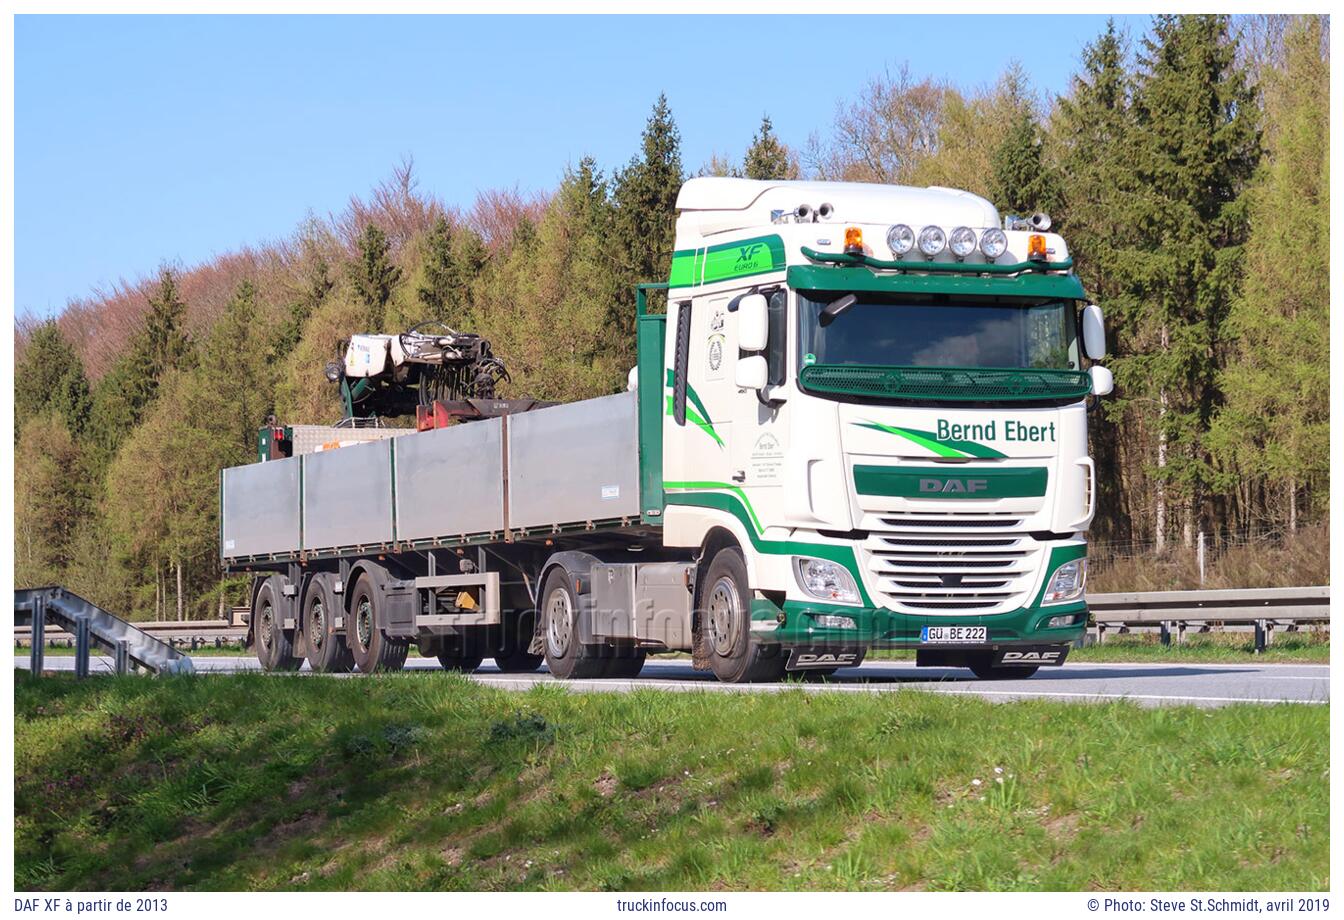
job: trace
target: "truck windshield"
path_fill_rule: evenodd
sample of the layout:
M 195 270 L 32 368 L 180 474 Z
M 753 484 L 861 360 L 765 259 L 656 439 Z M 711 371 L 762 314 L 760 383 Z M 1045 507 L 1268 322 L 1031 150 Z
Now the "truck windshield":
M 1075 307 L 1068 301 L 1014 302 L 1001 299 L 856 292 L 857 301 L 828 319 L 822 315 L 827 306 L 846 296 L 846 292 L 799 291 L 800 319 L 800 368 L 812 365 L 859 365 L 878 367 L 1030 368 L 1079 371 Z

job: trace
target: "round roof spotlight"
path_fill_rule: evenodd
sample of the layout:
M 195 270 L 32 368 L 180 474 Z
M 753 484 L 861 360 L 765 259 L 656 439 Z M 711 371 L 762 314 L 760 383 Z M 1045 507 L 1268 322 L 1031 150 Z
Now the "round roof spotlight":
M 962 226 L 954 229 L 948 239 L 948 245 L 953 254 L 959 259 L 963 259 L 974 251 L 976 246 L 976 234 L 972 229 Z
M 897 224 L 890 227 L 887 236 L 887 242 L 890 249 L 896 256 L 901 256 L 909 252 L 913 247 L 915 243 L 914 231 L 906 224 Z
M 1002 255 L 1007 249 L 1007 238 L 1005 232 L 997 228 L 991 228 L 983 233 L 980 242 L 980 249 L 987 259 L 992 260 Z
M 946 233 L 938 226 L 926 226 L 920 232 L 918 239 L 919 250 L 927 257 L 931 259 L 943 251 L 946 245 Z
M 827 202 L 824 202 L 818 206 L 816 213 L 818 218 L 824 220 L 829 218 L 834 213 L 834 209 L 833 205 Z

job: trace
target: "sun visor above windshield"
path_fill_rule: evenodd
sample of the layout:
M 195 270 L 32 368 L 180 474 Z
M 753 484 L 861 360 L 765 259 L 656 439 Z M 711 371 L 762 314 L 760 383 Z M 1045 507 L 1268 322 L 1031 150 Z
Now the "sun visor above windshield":
M 922 275 L 907 273 L 878 273 L 866 268 L 794 265 L 787 268 L 788 285 L 793 289 L 849 292 L 855 291 L 1021 297 L 1067 300 L 1085 300 L 1086 296 L 1081 282 L 1075 275 L 1031 273 L 1009 276 Z

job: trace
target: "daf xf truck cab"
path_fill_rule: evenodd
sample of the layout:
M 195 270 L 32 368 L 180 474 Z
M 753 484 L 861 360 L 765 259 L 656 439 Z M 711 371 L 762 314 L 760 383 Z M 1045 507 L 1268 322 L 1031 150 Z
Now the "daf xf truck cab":
M 667 312 L 647 312 L 640 290 L 636 365 L 625 393 L 226 471 L 222 481 L 224 565 L 254 573 L 252 635 L 267 666 L 326 668 L 317 647 L 336 648 L 339 668 L 399 667 L 411 642 L 455 668 L 472 669 L 489 656 L 504 670 L 546 665 L 559 678 L 631 676 L 651 651 L 688 651 L 695 665 L 731 682 L 772 681 L 791 671 L 829 672 L 859 664 L 870 648 L 915 649 L 919 666 L 967 667 L 983 678 L 1027 676 L 1043 665 L 1058 665 L 1085 629 L 1086 532 L 1095 511 L 1096 481 L 1087 439 L 1088 408 L 1113 388 L 1105 354 L 1101 312 L 1087 301 L 1066 246 L 1044 215 L 1002 217 L 988 201 L 963 191 L 861 184 L 698 178 L 679 192 L 675 254 L 666 287 Z M 310 625 L 312 597 L 331 615 Z

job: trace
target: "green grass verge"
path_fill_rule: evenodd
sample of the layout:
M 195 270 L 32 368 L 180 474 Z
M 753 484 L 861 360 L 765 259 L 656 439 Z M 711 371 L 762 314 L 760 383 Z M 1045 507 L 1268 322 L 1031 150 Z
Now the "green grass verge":
M 15 882 L 20 890 L 271 889 L 1092 889 L 1319 890 L 1328 888 L 1328 706 L 1293 705 L 1142 709 L 1129 704 L 1004 703 L 920 693 L 573 693 L 556 684 L 509 694 L 443 672 L 356 679 L 266 677 L 37 679 L 16 671 Z

